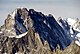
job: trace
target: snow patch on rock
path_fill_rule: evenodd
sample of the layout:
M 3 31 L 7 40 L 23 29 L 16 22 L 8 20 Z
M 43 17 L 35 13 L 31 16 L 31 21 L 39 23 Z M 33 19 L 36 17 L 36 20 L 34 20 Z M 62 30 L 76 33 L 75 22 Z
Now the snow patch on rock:
M 13 36 L 9 36 L 9 38 L 21 38 L 25 36 L 28 32 L 26 32 L 24 33 L 19 35 Z

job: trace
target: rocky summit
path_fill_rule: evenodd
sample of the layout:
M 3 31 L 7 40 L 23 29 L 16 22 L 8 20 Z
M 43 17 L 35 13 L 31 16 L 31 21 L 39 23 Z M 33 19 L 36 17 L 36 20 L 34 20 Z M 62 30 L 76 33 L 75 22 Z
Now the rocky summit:
M 57 21 L 51 14 L 47 15 L 44 15 L 43 13 L 35 11 L 34 9 L 29 9 L 29 10 L 26 8 L 19 8 L 15 9 L 11 14 L 8 14 L 7 18 L 5 20 L 4 26 L 3 24 L 0 28 L 0 54 L 80 54 L 79 49 L 80 49 L 79 44 L 80 46 L 79 42 L 80 44 L 79 40 L 80 42 L 79 35 L 80 32 L 79 28 L 80 22 L 76 20 L 72 20 L 75 22 L 73 24 L 69 23 L 72 21 L 68 20 L 70 19 L 64 20 L 60 18 Z M 77 28 L 78 28 L 78 30 L 74 29 Z M 76 49 L 78 50 L 75 50 Z

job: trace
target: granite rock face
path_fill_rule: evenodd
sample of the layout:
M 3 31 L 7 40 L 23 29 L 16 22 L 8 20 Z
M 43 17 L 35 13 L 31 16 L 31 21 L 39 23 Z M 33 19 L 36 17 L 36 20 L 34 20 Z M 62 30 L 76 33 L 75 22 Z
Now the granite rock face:
M 67 54 L 67 53 L 70 49 L 70 48 L 67 47 L 71 46 L 71 50 L 72 48 L 73 50 L 72 46 L 76 44 L 71 44 L 72 42 L 72 38 L 70 36 L 69 30 L 70 28 L 68 24 L 67 25 L 68 26 L 64 26 L 67 24 L 63 24 L 63 23 L 64 22 L 60 21 L 62 25 L 61 27 L 60 25 L 50 13 L 48 16 L 43 14 L 43 13 L 35 11 L 34 9 L 29 9 L 29 10 L 26 8 L 18 8 L 15 10 L 10 14 L 8 14 L 7 19 L 6 19 L 4 24 L 2 27 L 1 25 L 0 32 L 1 30 L 0 34 L 1 32 L 0 37 L 0 54 L 6 53 L 9 54 L 51 54 L 55 53 L 56 54 L 61 54 L 59 53 L 60 51 L 61 53 L 62 54 L 64 54 L 66 50 L 66 54 Z M 70 52 L 74 52 L 72 51 L 74 50 L 70 51 Z M 77 48 L 79 49 L 78 45 Z M 75 52 L 78 53 L 78 52 L 79 51 Z M 76 53 L 71 53 L 74 54 Z M 66 49 L 67 48 L 69 49 Z M 63 50 L 65 51 L 62 51 Z

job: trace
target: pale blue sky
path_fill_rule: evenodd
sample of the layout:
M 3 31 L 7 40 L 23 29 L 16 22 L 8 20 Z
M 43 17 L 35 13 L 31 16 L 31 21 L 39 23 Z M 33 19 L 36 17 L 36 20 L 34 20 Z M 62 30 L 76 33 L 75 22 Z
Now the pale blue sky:
M 4 23 L 4 19 L 6 18 L 9 13 L 10 13 L 18 7 L 25 7 L 29 9 L 32 8 L 38 11 L 40 11 L 44 13 L 44 14 L 48 14 L 51 13 L 52 14 L 57 18 L 61 16 L 63 18 L 71 17 L 72 18 L 80 18 L 80 0 L 0 0 L 0 26 Z

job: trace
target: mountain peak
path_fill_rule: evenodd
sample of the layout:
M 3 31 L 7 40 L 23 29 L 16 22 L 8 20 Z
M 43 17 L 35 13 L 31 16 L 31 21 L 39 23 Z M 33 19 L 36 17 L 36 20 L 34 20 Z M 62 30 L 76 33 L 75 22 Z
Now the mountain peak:
M 29 9 L 29 10 L 26 8 L 18 8 L 15 10 L 10 14 L 8 14 L 6 21 L 5 19 L 4 30 L 0 33 L 4 33 L 0 35 L 2 36 L 0 37 L 3 37 L 7 40 L 2 39 L 3 43 L 5 41 L 4 45 L 5 44 L 6 46 L 2 49 L 7 48 L 4 50 L 0 50 L 4 52 L 1 53 L 5 53 L 7 49 L 8 52 L 6 53 L 15 53 L 19 52 L 26 53 L 32 53 L 34 50 L 34 54 L 38 53 L 37 52 L 41 54 L 43 53 L 43 54 L 47 53 L 50 54 L 48 53 L 52 54 L 50 53 L 53 52 L 53 51 L 57 46 L 58 45 L 61 47 L 59 48 L 63 50 L 64 49 L 71 44 L 72 40 L 71 34 L 69 30 L 70 30 L 70 28 L 71 24 L 69 27 L 68 21 L 65 21 L 61 19 L 59 19 L 59 23 L 57 22 L 52 14 L 47 15 L 49 16 L 43 14 L 43 13 L 35 11 L 34 9 Z M 10 44 L 10 48 L 9 47 L 8 49 L 9 45 Z M 10 49 L 11 49 L 11 51 L 9 50 Z M 7 43 L 8 45 L 6 45 Z

